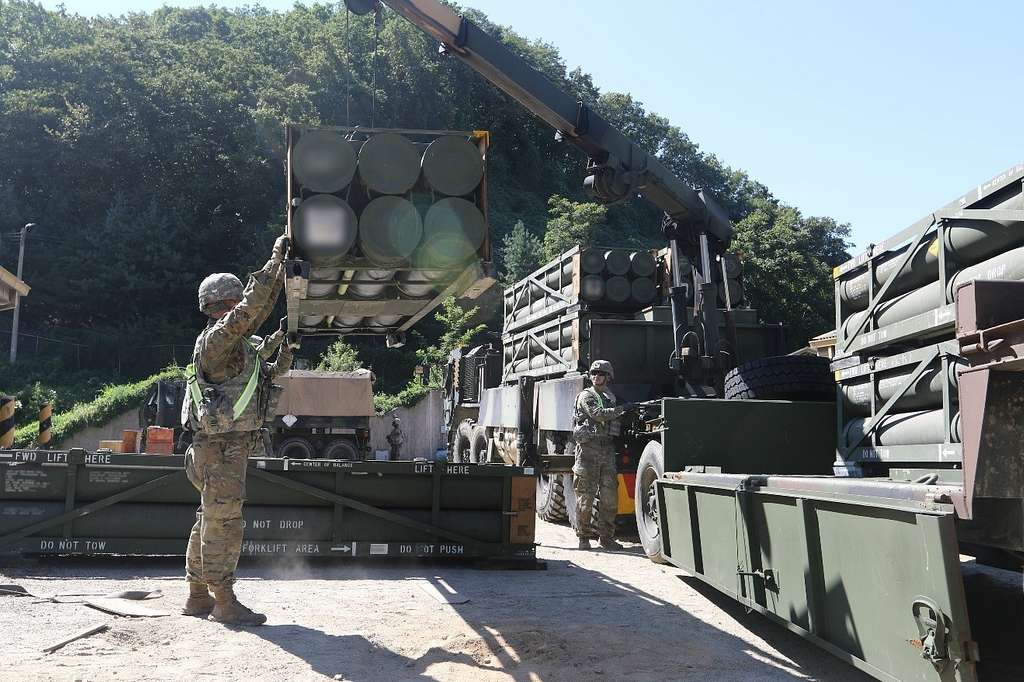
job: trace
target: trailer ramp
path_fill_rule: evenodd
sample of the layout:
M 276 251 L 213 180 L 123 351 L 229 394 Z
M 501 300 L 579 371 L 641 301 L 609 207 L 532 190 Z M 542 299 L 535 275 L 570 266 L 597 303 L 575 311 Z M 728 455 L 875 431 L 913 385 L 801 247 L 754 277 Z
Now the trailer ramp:
M 941 486 L 818 477 L 670 473 L 657 482 L 659 520 L 666 559 L 743 604 L 763 614 L 877 679 L 904 682 L 967 682 L 976 680 L 977 647 L 972 641 L 961 574 L 950 492 Z

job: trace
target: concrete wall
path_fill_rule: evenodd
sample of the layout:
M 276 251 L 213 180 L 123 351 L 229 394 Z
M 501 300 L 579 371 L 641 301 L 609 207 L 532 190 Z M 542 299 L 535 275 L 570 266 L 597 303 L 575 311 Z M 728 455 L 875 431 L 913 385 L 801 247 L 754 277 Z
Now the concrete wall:
M 395 415 L 401 420 L 401 426 L 405 439 L 401 452 L 401 459 L 407 460 L 419 457 L 431 458 L 437 450 L 446 447 L 443 429 L 443 394 L 439 389 L 430 392 L 411 408 L 399 408 L 382 416 L 370 418 L 371 458 L 376 450 L 388 450 L 386 438 L 391 429 L 391 421 Z
M 123 431 L 129 429 L 138 430 L 138 411 L 136 407 L 116 417 L 102 426 L 88 427 L 76 433 L 55 447 L 64 450 L 75 448 L 83 448 L 90 451 L 96 451 L 101 440 L 121 440 Z

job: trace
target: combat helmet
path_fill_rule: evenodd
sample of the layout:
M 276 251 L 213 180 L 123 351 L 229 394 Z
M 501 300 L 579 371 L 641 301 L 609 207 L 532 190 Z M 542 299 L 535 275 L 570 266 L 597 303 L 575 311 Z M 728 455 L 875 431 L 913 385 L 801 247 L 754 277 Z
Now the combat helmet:
M 605 360 L 595 360 L 591 365 L 589 369 L 590 374 L 601 372 L 607 374 L 610 378 L 614 379 L 614 374 L 612 366 L 610 362 Z
M 243 283 L 232 273 L 215 273 L 206 277 L 199 286 L 198 295 L 200 311 L 209 315 L 216 311 L 218 304 L 228 301 L 240 301 L 243 296 Z

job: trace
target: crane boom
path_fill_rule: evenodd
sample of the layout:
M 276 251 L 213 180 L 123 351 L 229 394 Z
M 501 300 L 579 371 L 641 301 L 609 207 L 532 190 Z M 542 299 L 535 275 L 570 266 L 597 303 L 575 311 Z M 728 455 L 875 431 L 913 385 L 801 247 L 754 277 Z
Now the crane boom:
M 391 9 L 442 43 L 444 50 L 460 59 L 489 81 L 555 129 L 562 139 L 572 142 L 590 157 L 585 185 L 595 200 L 608 203 L 640 194 L 664 211 L 673 223 L 696 234 L 705 233 L 727 247 L 733 235 L 733 227 L 726 214 L 705 192 L 695 190 L 682 181 L 654 156 L 646 152 L 582 101 L 570 95 L 495 38 L 436 0 L 381 0 Z
M 668 366 L 679 376 L 686 395 L 713 395 L 711 385 L 736 356 L 724 351 L 718 332 L 717 290 L 713 270 L 715 260 L 722 255 L 733 237 L 734 228 L 727 215 L 707 193 L 693 189 L 585 103 L 566 92 L 499 41 L 437 0 L 345 0 L 346 6 L 357 15 L 376 11 L 379 22 L 382 3 L 440 42 L 442 51 L 455 56 L 556 130 L 556 136 L 581 148 L 589 157 L 584 184 L 592 198 L 606 204 L 641 194 L 666 213 L 663 229 L 671 249 L 672 281 L 669 296 L 673 327 L 674 350 Z M 737 348 L 734 325 L 729 323 L 729 348 Z M 688 299 L 693 298 L 693 313 L 688 312 Z M 731 320 L 731 310 L 726 311 L 727 320 Z

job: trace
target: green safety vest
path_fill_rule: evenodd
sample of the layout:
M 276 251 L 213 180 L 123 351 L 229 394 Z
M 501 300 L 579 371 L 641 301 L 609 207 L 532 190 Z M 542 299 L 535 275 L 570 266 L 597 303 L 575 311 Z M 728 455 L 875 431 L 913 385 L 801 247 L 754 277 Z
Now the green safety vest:
M 220 384 L 209 383 L 200 377 L 198 353 L 193 358 L 193 362 L 186 367 L 186 378 L 189 396 L 190 418 L 193 429 L 210 434 L 257 430 L 262 427 L 264 417 L 258 408 L 259 401 L 254 401 L 261 383 L 261 362 L 255 347 L 246 339 L 246 368 L 236 376 Z M 246 370 L 251 366 L 251 372 Z

